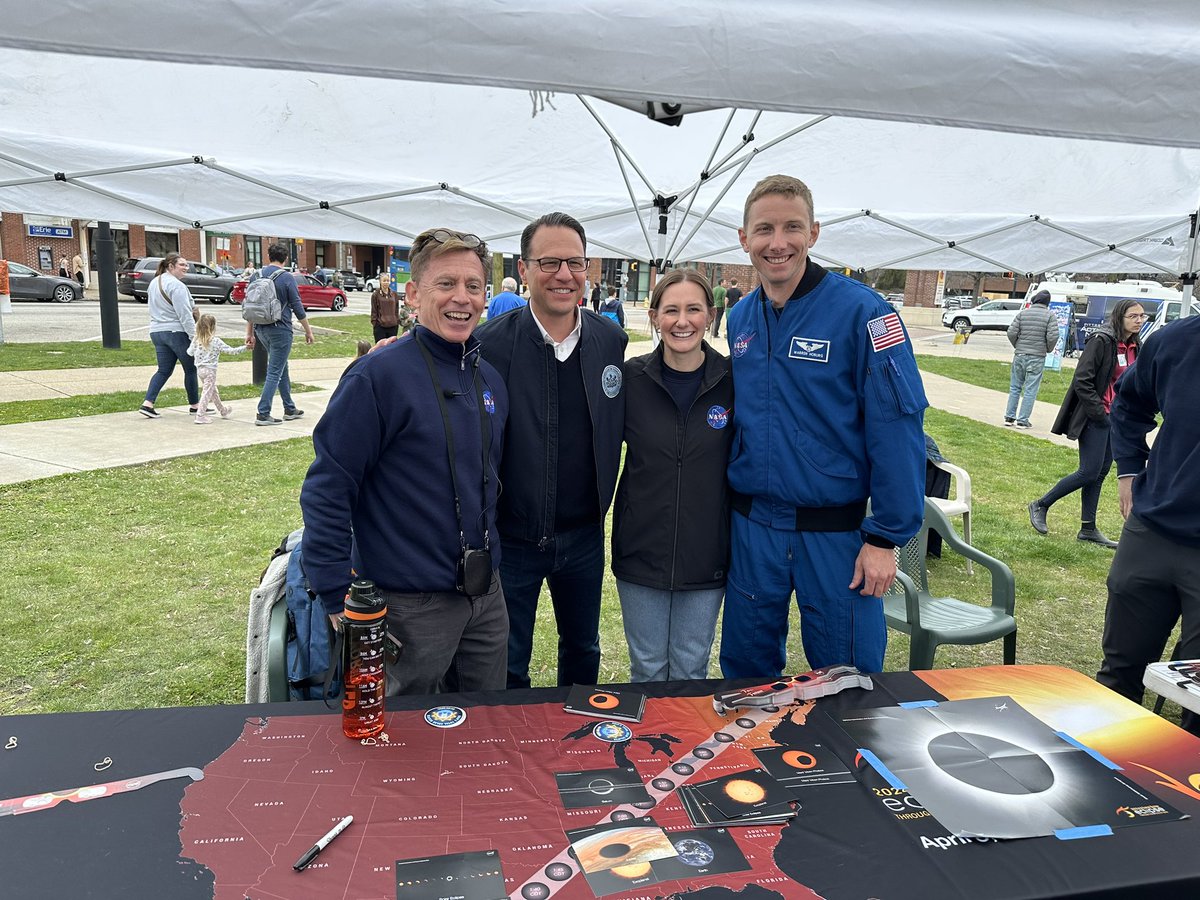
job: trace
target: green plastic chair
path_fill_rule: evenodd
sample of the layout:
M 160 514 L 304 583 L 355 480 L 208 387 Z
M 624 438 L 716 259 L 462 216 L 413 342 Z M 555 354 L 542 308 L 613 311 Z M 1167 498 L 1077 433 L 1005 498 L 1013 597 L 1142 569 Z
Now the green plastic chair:
M 910 636 L 909 669 L 933 669 L 935 652 L 941 644 L 975 645 L 1004 638 L 1003 659 L 1005 665 L 1015 665 L 1017 623 L 1015 619 L 1015 585 L 1013 573 L 1008 566 L 965 542 L 936 505 L 926 498 L 924 523 L 920 532 L 906 546 L 896 548 L 897 576 L 894 585 L 883 598 L 887 626 Z M 945 546 L 987 570 L 991 577 L 991 604 L 987 607 L 953 598 L 934 595 L 929 588 L 926 551 L 930 529 L 940 534 Z

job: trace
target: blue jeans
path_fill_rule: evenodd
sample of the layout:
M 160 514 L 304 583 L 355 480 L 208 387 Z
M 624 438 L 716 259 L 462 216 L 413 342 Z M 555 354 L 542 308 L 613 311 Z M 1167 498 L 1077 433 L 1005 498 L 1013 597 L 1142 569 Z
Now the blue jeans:
M 557 683 L 560 687 L 574 684 L 595 685 L 599 676 L 600 657 L 599 626 L 604 559 L 602 525 L 596 524 L 560 534 L 541 545 L 525 541 L 503 542 L 500 571 L 509 619 L 507 687 L 530 687 L 529 669 L 538 602 L 544 580 L 549 587 L 558 633 L 558 660 Z
M 731 531 L 731 565 L 728 578 L 722 628 L 721 669 L 726 678 L 754 677 L 777 678 L 785 665 L 791 595 L 794 590 L 800 611 L 802 644 L 810 669 L 848 663 L 867 673 L 881 671 L 886 643 L 886 629 L 882 601 L 877 597 L 865 597 L 848 588 L 863 541 L 860 532 L 804 532 L 772 529 L 734 512 Z
M 1014 356 L 1011 368 L 1010 387 L 1005 417 L 1025 424 L 1029 423 L 1031 415 L 1043 375 L 1045 360 L 1045 355 L 1037 356 L 1018 354 Z M 1018 398 L 1021 402 L 1018 415 Z
M 1081 522 L 1095 523 L 1101 488 L 1113 462 L 1110 440 L 1110 431 L 1107 419 L 1102 425 L 1088 420 L 1079 437 L 1079 468 L 1074 472 L 1064 477 L 1041 498 L 1037 501 L 1040 506 L 1047 509 L 1059 500 L 1077 490 L 1081 490 Z
M 191 341 L 186 332 L 177 331 L 151 332 L 150 339 L 155 349 L 158 368 L 151 378 L 145 396 L 145 402 L 154 403 L 163 386 L 173 373 L 177 362 L 182 364 L 184 373 L 184 385 L 189 404 L 195 406 L 199 399 L 198 377 L 193 357 L 186 354 Z
M 293 333 L 290 326 L 281 322 L 270 325 L 254 325 L 255 341 L 262 343 L 268 353 L 267 371 L 257 410 L 259 416 L 270 416 L 274 397 L 277 388 L 286 412 L 296 408 L 291 395 L 288 362 L 293 341 Z
M 687 591 L 673 591 L 646 587 L 618 579 L 616 583 L 621 603 L 624 627 L 630 658 L 630 682 L 641 682 L 706 679 L 718 615 L 725 592 L 723 588 Z

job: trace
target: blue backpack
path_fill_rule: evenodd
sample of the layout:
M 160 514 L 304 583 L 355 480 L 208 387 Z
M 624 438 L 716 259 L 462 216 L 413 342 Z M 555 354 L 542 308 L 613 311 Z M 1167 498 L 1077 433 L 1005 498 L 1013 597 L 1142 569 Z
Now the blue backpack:
M 286 666 L 290 700 L 321 699 L 326 696 L 326 682 L 333 669 L 328 689 L 335 696 L 341 693 L 341 668 L 334 666 L 334 641 L 333 630 L 323 605 L 311 590 L 303 569 L 302 543 L 297 543 L 291 551 L 287 566 L 285 596 L 288 612 L 288 631 L 286 651 Z

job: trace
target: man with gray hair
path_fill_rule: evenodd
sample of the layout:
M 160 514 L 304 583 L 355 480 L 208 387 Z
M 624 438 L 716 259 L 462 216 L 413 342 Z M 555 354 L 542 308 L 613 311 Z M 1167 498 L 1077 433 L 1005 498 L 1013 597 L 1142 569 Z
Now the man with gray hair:
M 1007 336 L 1015 351 L 1011 368 L 1010 389 L 1004 420 L 1005 426 L 1032 427 L 1030 418 L 1043 374 L 1046 355 L 1054 350 L 1059 338 L 1059 325 L 1056 315 L 1049 310 L 1050 292 L 1042 290 L 1032 298 L 1031 305 L 1019 313 L 1007 329 Z M 1021 407 L 1018 413 L 1018 399 Z
M 517 281 L 509 275 L 502 280 L 502 291 L 494 295 L 489 303 L 487 311 L 487 319 L 491 320 L 505 313 L 518 308 L 527 304 L 527 301 L 517 294 Z

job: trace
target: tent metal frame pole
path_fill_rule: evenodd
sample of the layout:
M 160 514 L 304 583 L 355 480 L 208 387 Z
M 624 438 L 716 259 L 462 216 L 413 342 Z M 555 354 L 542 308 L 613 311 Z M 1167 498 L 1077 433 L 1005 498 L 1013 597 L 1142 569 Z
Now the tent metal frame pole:
M 57 173 L 31 165 L 9 155 L 0 153 L 1 158 L 18 165 L 26 166 L 40 172 L 39 176 L 0 181 L 0 188 L 14 187 L 56 181 L 72 182 L 74 179 L 142 171 L 186 165 L 196 164 L 196 158 L 191 157 L 152 163 L 107 168 L 74 172 Z
M 1198 250 L 1199 252 L 1197 231 L 1200 220 L 1200 209 L 1190 216 L 1188 249 L 1184 256 L 1186 266 L 1185 270 L 1181 275 L 1181 289 L 1182 301 L 1180 314 L 1181 318 L 1192 315 L 1192 300 L 1197 273 Z
M 713 200 L 699 221 L 679 246 L 679 254 L 685 249 L 704 224 L 728 191 L 730 190 L 752 160 L 754 156 L 748 156 L 738 170 Z M 677 237 L 682 231 L 682 227 L 686 222 L 686 218 L 677 231 Z M 670 249 L 674 252 L 674 240 Z
M 61 181 L 74 187 L 94 193 L 157 215 L 166 217 L 166 221 L 171 221 L 189 226 L 193 224 L 187 219 L 174 214 L 93 185 L 77 180 L 78 176 L 67 176 L 64 172 L 61 178 L 55 173 L 45 167 L 33 164 L 8 154 L 0 153 L 0 158 L 50 177 L 46 180 Z M 160 168 L 162 163 L 143 164 L 140 168 Z M 196 163 L 199 158 L 195 157 L 185 161 L 190 164 Z M 126 171 L 133 171 L 140 167 L 127 167 Z
M 646 242 L 649 258 L 654 256 L 654 247 L 645 223 L 642 218 L 638 202 L 620 153 L 614 141 L 614 152 L 621 175 L 627 189 L 633 209 L 638 210 L 639 214 L 636 217 Z
M 304 202 L 318 202 L 316 198 L 295 192 L 270 182 L 220 164 L 213 160 L 208 160 L 203 164 L 209 169 Z M 440 182 L 413 188 L 352 197 L 335 201 L 327 201 L 331 208 L 419 194 L 442 190 L 446 187 L 445 183 Z
M 742 144 L 729 152 L 721 161 L 715 170 L 710 171 L 706 168 L 699 180 L 682 193 L 680 199 L 686 195 L 689 199 L 687 211 L 667 252 L 668 258 L 682 252 L 715 211 L 716 206 L 742 175 L 749 164 L 761 153 L 787 140 L 830 117 L 826 116 L 817 117 L 759 146 L 750 149 L 741 159 L 733 160 L 735 156 L 755 139 L 753 131 L 763 113 L 757 110 L 749 128 L 743 135 Z M 703 184 L 735 168 L 736 170 L 726 185 L 676 251 L 676 244 L 685 224 L 693 202 Z M 739 227 L 720 221 L 727 227 Z
M 1165 274 L 1177 274 L 1157 264 L 1136 255 L 1120 249 L 1123 245 L 1138 239 L 1137 237 L 1128 239 L 1117 244 L 1105 242 L 1056 223 L 1044 218 L 1038 218 L 1039 223 L 1058 232 L 1071 236 L 1100 248 L 1098 252 L 1089 254 L 1062 264 L 1066 266 L 1083 259 L 1090 258 L 1104 252 L 1113 252 Z
M 654 195 L 658 197 L 659 193 L 615 135 L 584 96 L 575 95 L 604 131 L 618 152 L 626 158 L 630 165 L 642 180 L 646 187 Z
M 711 153 L 702 170 L 702 177 L 707 180 L 707 174 L 711 168 L 717 153 L 726 136 L 736 114 L 739 110 L 736 108 L 732 108 L 713 146 Z M 743 142 L 747 136 L 744 133 Z
M 819 116 L 766 142 L 749 149 L 748 154 L 751 158 L 832 117 L 828 116 Z M 731 159 L 710 173 L 710 177 L 715 177 L 741 164 L 741 159 Z

